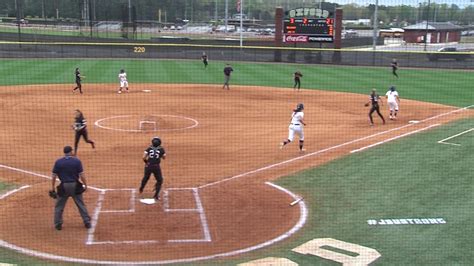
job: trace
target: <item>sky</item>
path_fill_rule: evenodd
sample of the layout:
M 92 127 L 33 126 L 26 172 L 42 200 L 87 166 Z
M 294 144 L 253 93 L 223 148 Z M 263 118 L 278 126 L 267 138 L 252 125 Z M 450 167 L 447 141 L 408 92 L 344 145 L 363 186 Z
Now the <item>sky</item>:
M 379 5 L 409 5 L 416 6 L 420 3 L 425 2 L 427 2 L 427 0 L 417 1 L 419 0 L 379 0 Z M 470 5 L 474 5 L 474 0 L 430 0 L 431 3 L 442 4 L 449 4 L 447 5 L 455 4 L 462 8 L 466 7 Z M 362 5 L 375 4 L 376 0 L 328 0 L 328 2 L 335 2 L 339 4 L 343 4 L 356 3 L 359 5 Z M 316 3 L 319 0 L 315 0 Z

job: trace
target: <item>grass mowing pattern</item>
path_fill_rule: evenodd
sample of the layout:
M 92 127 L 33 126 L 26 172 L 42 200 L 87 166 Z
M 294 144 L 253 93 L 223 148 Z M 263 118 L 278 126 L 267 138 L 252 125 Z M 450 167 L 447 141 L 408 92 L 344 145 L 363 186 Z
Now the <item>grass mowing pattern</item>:
M 380 146 L 282 180 L 279 184 L 303 195 L 310 208 L 310 218 L 303 230 L 292 241 L 250 254 L 248 260 L 268 256 L 287 257 L 303 265 L 336 264 L 314 257 L 298 255 L 290 250 L 300 244 L 317 237 L 330 237 L 374 248 L 382 254 L 378 264 L 470 264 L 470 258 L 474 257 L 472 249 L 474 232 L 472 224 L 473 186 L 468 177 L 474 170 L 472 166 L 473 135 L 465 135 L 455 140 L 467 144 L 461 148 L 435 143 L 439 140 L 473 127 L 473 119 Z M 472 90 L 474 79 L 472 72 L 416 69 L 403 69 L 399 71 L 400 79 L 394 79 L 389 68 L 340 67 L 311 65 L 263 64 L 235 63 L 231 84 L 256 85 L 292 88 L 292 73 L 298 68 L 304 75 L 302 80 L 303 88 L 340 91 L 367 94 L 372 87 L 378 88 L 381 95 L 391 83 L 396 85 L 402 98 L 407 98 L 462 107 L 474 104 L 474 94 Z M 224 62 L 212 61 L 212 56 L 209 68 L 205 69 L 200 61 L 146 60 L 93 60 L 67 59 L 45 60 L 0 60 L 0 85 L 64 83 L 74 85 L 74 69 L 79 66 L 83 75 L 87 76 L 83 87 L 87 94 L 87 83 L 116 83 L 119 69 L 126 68 L 132 89 L 134 83 L 185 83 L 222 84 Z M 410 218 L 415 216 L 421 217 L 436 216 L 447 218 L 448 224 L 441 226 L 370 227 L 365 222 L 371 218 Z M 42 260 L 26 257 L 6 249 L 0 249 L 0 262 L 16 263 L 21 265 L 46 264 Z M 223 260 L 224 264 L 234 264 L 234 261 Z M 202 264 L 212 264 L 211 260 Z
M 472 207 L 474 203 L 472 175 L 474 156 L 474 131 L 450 140 L 463 145 L 459 147 L 440 144 L 436 142 L 474 127 L 474 118 L 454 123 L 404 139 L 394 141 L 344 158 L 314 169 L 280 180 L 278 184 L 304 196 L 310 209 L 310 213 L 308 223 L 300 234 L 301 238 L 275 253 L 265 256 L 282 256 L 304 265 L 325 265 L 328 261 L 312 256 L 302 256 L 289 250 L 311 239 L 328 237 L 373 248 L 383 254 L 376 264 L 391 265 L 470 265 L 474 257 L 473 240 L 474 231 Z M 367 219 L 402 218 L 438 218 L 443 217 L 448 224 L 439 225 L 368 226 Z
M 302 88 L 369 94 L 371 88 L 377 88 L 380 94 L 384 94 L 390 85 L 396 86 L 402 98 L 438 103 L 462 107 L 472 105 L 474 101 L 472 86 L 474 82 L 474 74 L 468 71 L 415 69 L 399 69 L 400 80 L 391 75 L 391 68 L 377 68 L 338 66 L 314 65 L 301 65 L 249 63 L 232 63 L 234 70 L 230 84 L 266 86 L 289 88 L 293 86 L 292 74 L 298 69 L 303 73 Z M 74 84 L 74 68 L 79 67 L 83 76 L 87 77 L 84 81 L 84 90 L 87 91 L 87 83 L 117 83 L 117 75 L 120 69 L 124 68 L 127 72 L 132 90 L 134 83 L 184 83 L 221 84 L 223 80 L 223 72 L 224 62 L 215 61 L 211 60 L 208 69 L 204 69 L 202 63 L 198 60 L 93 60 L 71 59 L 39 60 L 0 60 L 0 85 L 64 83 Z

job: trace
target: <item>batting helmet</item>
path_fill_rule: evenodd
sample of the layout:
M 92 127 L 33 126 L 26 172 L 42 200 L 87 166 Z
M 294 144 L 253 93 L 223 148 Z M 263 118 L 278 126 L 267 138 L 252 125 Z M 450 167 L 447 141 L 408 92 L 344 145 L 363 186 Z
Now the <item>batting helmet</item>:
M 154 137 L 152 140 L 152 145 L 155 147 L 157 147 L 161 145 L 161 139 L 158 137 Z
M 390 89 L 391 91 L 395 91 L 396 90 L 395 86 L 391 86 Z
M 304 108 L 304 104 L 302 103 L 298 103 L 296 109 L 299 110 L 303 110 Z

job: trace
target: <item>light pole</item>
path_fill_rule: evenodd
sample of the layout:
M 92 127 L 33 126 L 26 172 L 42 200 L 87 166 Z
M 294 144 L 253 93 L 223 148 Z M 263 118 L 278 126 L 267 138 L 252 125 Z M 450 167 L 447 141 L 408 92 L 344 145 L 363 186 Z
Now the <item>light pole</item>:
M 373 30 L 373 50 L 376 50 L 377 35 L 378 19 L 378 0 L 376 0 L 374 13 Z
M 426 17 L 426 26 L 424 40 L 424 51 L 427 51 L 427 46 L 428 38 L 427 40 L 428 34 L 428 30 L 429 26 L 428 21 L 429 23 L 429 14 L 430 4 L 430 0 L 428 0 L 427 12 Z

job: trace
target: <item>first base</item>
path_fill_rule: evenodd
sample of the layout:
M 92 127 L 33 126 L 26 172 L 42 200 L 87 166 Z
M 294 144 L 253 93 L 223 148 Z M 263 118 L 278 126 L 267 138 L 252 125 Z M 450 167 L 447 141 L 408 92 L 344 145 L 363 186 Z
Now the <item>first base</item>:
M 141 203 L 149 205 L 157 203 L 155 202 L 157 201 L 153 198 L 148 198 L 146 199 L 140 199 L 140 201 Z
M 143 92 L 148 93 L 152 91 L 148 89 L 144 89 L 146 90 L 143 90 Z

